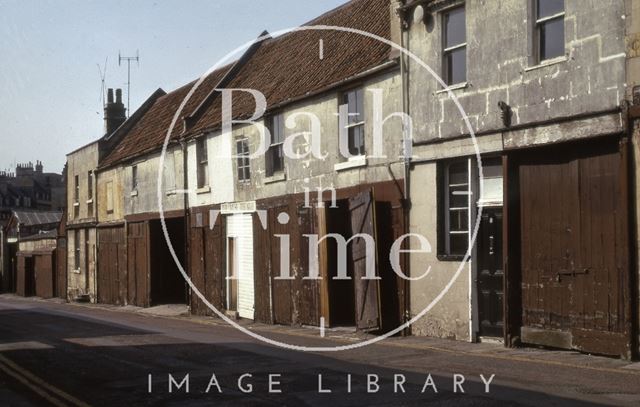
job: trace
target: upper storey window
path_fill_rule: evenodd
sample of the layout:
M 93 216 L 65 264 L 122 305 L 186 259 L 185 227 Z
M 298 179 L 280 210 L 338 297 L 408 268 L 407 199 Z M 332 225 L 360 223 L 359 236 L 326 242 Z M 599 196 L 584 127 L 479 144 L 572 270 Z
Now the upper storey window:
M 284 155 L 283 151 L 284 135 L 284 118 L 283 114 L 276 114 L 269 118 L 269 128 L 271 136 L 270 145 L 266 157 L 266 170 L 267 176 L 271 176 L 277 173 L 284 171 Z
M 206 188 L 209 184 L 208 161 L 208 153 L 207 149 L 206 136 L 201 138 L 197 139 L 196 144 L 197 175 L 197 188 Z
M 538 62 L 541 62 L 565 55 L 565 42 L 564 21 L 565 13 L 564 0 L 534 0 L 534 6 L 536 19 L 535 28 L 535 43 L 537 54 Z
M 467 45 L 466 38 L 466 28 L 465 7 L 459 7 L 448 11 L 443 14 L 443 79 L 447 85 L 453 85 L 466 82 L 466 49 Z
M 344 93 L 342 96 L 342 101 L 341 105 L 347 107 L 348 119 L 347 126 L 349 155 L 353 156 L 361 156 L 365 154 L 365 143 L 364 126 L 365 122 L 364 109 L 364 93 L 363 89 L 359 88 Z

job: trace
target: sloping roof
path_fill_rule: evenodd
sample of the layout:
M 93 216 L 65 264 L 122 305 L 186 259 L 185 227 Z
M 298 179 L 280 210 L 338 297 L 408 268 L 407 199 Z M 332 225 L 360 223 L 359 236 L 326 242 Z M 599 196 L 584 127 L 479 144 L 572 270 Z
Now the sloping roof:
M 247 88 L 259 90 L 266 96 L 268 107 L 280 105 L 330 88 L 343 81 L 381 65 L 389 60 L 390 47 L 380 41 L 361 35 L 343 32 L 310 30 L 294 32 L 263 41 L 242 67 L 234 73 L 226 88 Z M 160 149 L 175 113 L 195 82 L 186 85 L 157 99 L 154 104 L 100 164 L 101 169 Z M 384 38 L 390 39 L 390 11 L 389 0 L 353 0 L 309 22 L 304 26 L 323 25 L 353 28 L 374 34 Z M 197 108 L 232 67 L 232 63 L 211 73 L 198 88 L 182 111 L 181 118 L 187 117 Z M 191 124 L 186 133 L 192 135 L 221 126 L 220 99 L 200 111 Z M 249 117 L 254 111 L 254 100 L 249 94 L 237 93 L 234 97 L 233 114 L 235 118 Z M 183 131 L 183 121 L 179 119 L 170 138 L 176 141 Z M 323 59 L 319 59 L 319 43 L 322 38 L 324 49 Z
M 107 167 L 118 162 L 144 154 L 159 149 L 163 143 L 172 120 L 177 110 L 195 83 L 194 81 L 157 99 L 153 105 L 128 132 L 120 142 L 104 159 L 100 164 L 100 168 Z M 228 65 L 209 74 L 194 93 L 181 113 L 181 117 L 187 116 L 205 97 L 214 87 L 229 68 Z M 176 140 L 184 128 L 182 120 L 178 120 L 173 130 L 171 139 Z
M 31 241 L 47 239 L 56 239 L 58 235 L 56 230 L 51 230 L 47 231 L 42 231 L 39 233 L 35 234 L 22 238 L 21 237 L 21 241 Z
M 282 104 L 329 88 L 343 81 L 389 61 L 390 46 L 375 39 L 359 34 L 337 31 L 306 30 L 293 32 L 271 39 L 264 40 L 261 46 L 226 87 L 257 89 L 265 95 L 268 108 Z M 390 5 L 389 0 L 354 0 L 309 22 L 305 26 L 323 25 L 352 28 L 371 33 L 386 39 L 390 39 L 391 25 Z M 190 133 L 196 133 L 203 130 L 219 128 L 221 119 L 221 105 L 219 101 L 210 106 L 201 116 L 190 129 Z M 234 96 L 233 114 L 234 118 L 247 118 L 253 114 L 256 105 L 251 94 L 237 92 Z M 323 59 L 319 55 L 319 40 L 323 41 Z
M 62 212 L 54 212 L 32 211 L 19 211 L 15 210 L 17 211 L 13 211 L 14 216 L 18 221 L 22 225 L 26 226 L 30 226 L 52 224 L 60 222 L 62 216 Z

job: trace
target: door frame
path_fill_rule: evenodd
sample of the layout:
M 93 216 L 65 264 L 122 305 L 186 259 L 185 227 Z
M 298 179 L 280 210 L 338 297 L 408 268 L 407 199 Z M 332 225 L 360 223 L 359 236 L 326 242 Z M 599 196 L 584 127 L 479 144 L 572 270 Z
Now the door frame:
M 237 236 L 226 236 L 226 271 L 225 276 L 227 280 L 226 289 L 226 310 L 238 313 L 238 269 Z M 234 272 L 236 277 L 235 279 L 229 278 Z

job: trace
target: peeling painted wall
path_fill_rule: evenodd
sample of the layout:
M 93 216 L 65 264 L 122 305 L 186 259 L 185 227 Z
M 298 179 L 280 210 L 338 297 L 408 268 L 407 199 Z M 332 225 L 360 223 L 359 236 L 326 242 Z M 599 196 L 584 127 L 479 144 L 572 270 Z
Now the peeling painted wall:
M 113 167 L 99 172 L 97 176 L 98 218 L 98 223 L 116 222 L 124 221 L 124 190 L 123 167 Z M 108 191 L 110 188 L 112 196 L 112 211 L 108 210 Z
M 95 200 L 96 196 L 95 189 L 95 180 L 92 180 L 93 186 L 93 203 L 88 203 L 89 197 L 89 172 L 95 170 L 98 164 L 99 147 L 98 142 L 94 142 L 74 152 L 67 155 L 67 208 L 68 214 L 67 219 L 67 224 L 71 225 L 88 222 L 95 221 L 95 207 L 92 215 L 89 212 L 89 205 L 95 205 Z M 79 184 L 79 193 L 77 205 L 78 211 L 78 217 L 74 216 L 75 205 L 75 177 L 78 176 Z
M 206 143 L 208 151 L 209 186 L 198 190 L 197 183 L 196 148 L 196 140 L 191 140 L 187 147 L 189 203 L 190 207 L 197 207 L 234 201 L 234 172 L 233 161 L 230 157 L 233 151 L 232 138 L 230 134 L 221 134 L 220 130 L 206 135 L 207 140 Z
M 143 157 L 121 168 L 122 194 L 124 205 L 124 216 L 129 215 L 159 212 L 158 189 L 159 170 L 161 162 L 161 153 L 155 153 Z M 163 161 L 162 202 L 164 212 L 184 209 L 183 180 L 183 156 L 180 146 L 168 149 Z M 134 191 L 132 183 L 133 165 L 137 167 L 137 187 Z
M 356 185 L 392 180 L 391 171 L 397 180 L 404 179 L 403 166 L 400 157 L 402 150 L 402 122 L 398 117 L 390 118 L 385 124 L 383 130 L 383 148 L 386 158 L 378 158 L 368 157 L 365 164 L 344 169 L 339 165 L 347 161 L 339 154 L 338 139 L 339 123 L 338 125 L 339 92 L 331 92 L 294 105 L 282 111 L 285 119 L 295 113 L 308 112 L 315 114 L 319 119 L 322 127 L 321 134 L 321 151 L 327 158 L 319 159 L 311 157 L 295 159 L 284 158 L 284 177 L 266 177 L 265 164 L 265 157 L 261 156 L 251 160 L 251 183 L 238 183 L 236 161 L 232 161 L 236 201 L 243 201 L 260 199 L 304 192 L 304 187 L 315 193 L 317 187 L 338 189 Z M 372 153 L 371 147 L 373 142 L 373 94 L 370 90 L 381 89 L 383 97 L 382 118 L 397 112 L 402 112 L 401 97 L 401 82 L 398 70 L 367 79 L 361 85 L 364 91 L 365 133 L 365 147 L 368 155 Z M 232 149 L 235 149 L 235 139 L 248 136 L 251 153 L 255 151 L 260 143 L 257 129 L 253 126 L 234 126 Z M 295 129 L 285 128 L 285 138 L 310 129 L 309 120 L 305 117 L 297 117 Z M 295 139 L 292 150 L 304 153 L 309 142 L 301 136 Z

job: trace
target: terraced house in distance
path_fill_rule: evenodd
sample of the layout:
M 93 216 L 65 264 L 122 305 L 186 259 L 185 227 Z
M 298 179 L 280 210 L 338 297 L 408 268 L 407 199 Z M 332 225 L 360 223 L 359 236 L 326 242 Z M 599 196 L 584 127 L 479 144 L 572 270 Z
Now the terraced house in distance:
M 134 115 L 127 119 L 120 88 L 115 90 L 115 99 L 113 90 L 109 88 L 104 109 L 104 135 L 97 140 L 67 154 L 67 212 L 66 216 L 67 280 L 67 298 L 72 301 L 76 300 L 96 302 L 99 288 L 96 275 L 98 242 L 97 237 L 97 229 L 99 205 L 96 175 L 96 171 L 100 163 L 105 157 L 120 141 L 131 124 L 135 123 L 157 94 L 152 95 L 149 101 L 145 102 Z M 109 205 L 114 205 L 113 194 L 109 197 L 105 194 L 104 198 Z M 107 262 L 112 262 L 111 257 Z

